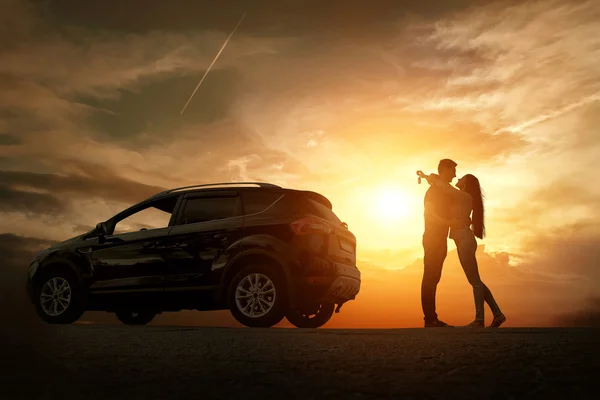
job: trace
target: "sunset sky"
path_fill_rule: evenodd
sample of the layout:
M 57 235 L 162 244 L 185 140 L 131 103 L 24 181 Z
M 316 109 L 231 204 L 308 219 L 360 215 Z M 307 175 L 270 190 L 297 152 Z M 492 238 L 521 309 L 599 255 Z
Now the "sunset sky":
M 561 315 L 585 309 L 600 293 L 600 3 L 596 1 L 436 1 L 432 0 L 380 1 L 153 1 L 101 2 L 0 0 L 0 236 L 2 249 L 33 251 L 47 241 L 63 240 L 83 232 L 121 210 L 165 188 L 201 183 L 237 181 L 265 181 L 291 188 L 314 190 L 327 196 L 358 239 L 358 266 L 363 272 L 363 292 L 326 326 L 331 327 L 422 326 L 419 294 L 422 265 L 423 196 L 428 184 L 417 185 L 415 170 L 434 171 L 441 157 L 457 161 L 457 175 L 471 173 L 479 177 L 486 195 L 487 236 L 478 252 L 481 274 L 508 317 L 507 326 L 552 325 Z M 438 293 L 439 317 L 451 323 L 467 324 L 474 316 L 472 294 L 454 251 L 450 251 Z M 222 44 L 245 11 L 246 17 L 182 116 L 179 112 Z M 25 275 L 27 266 L 8 261 L 4 271 Z M 202 313 L 182 313 L 187 318 L 202 322 Z

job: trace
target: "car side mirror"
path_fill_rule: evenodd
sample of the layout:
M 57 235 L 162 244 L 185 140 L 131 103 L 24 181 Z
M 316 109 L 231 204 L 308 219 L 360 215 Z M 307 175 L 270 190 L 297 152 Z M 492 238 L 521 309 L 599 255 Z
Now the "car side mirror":
M 96 225 L 96 229 L 100 236 L 104 236 L 108 234 L 108 227 L 106 223 L 107 222 L 101 222 Z
M 102 244 L 106 241 L 105 236 L 109 233 L 108 230 L 108 226 L 106 222 L 101 222 L 96 225 L 96 230 L 98 234 L 98 244 Z

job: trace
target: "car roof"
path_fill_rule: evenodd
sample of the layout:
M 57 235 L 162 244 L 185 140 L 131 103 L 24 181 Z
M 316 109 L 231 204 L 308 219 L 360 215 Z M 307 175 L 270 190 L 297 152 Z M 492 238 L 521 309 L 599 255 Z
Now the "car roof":
M 283 187 L 269 183 L 261 182 L 229 182 L 227 183 L 220 183 L 193 185 L 170 189 L 156 194 L 140 203 L 139 204 L 172 196 L 187 193 L 206 193 L 223 191 L 228 189 L 245 190 L 251 191 L 256 190 L 272 190 L 296 193 L 297 194 L 302 194 L 322 204 L 332 210 L 332 203 L 323 195 L 313 191 L 283 188 Z

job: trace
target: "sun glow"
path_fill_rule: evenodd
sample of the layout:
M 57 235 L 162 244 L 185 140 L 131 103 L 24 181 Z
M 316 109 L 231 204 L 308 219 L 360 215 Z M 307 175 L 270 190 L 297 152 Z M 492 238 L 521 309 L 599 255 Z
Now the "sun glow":
M 405 220 L 411 216 L 415 211 L 414 199 L 413 199 L 402 189 L 391 187 L 384 187 L 378 189 L 373 192 L 372 212 L 374 217 L 380 222 L 387 223 L 397 223 Z

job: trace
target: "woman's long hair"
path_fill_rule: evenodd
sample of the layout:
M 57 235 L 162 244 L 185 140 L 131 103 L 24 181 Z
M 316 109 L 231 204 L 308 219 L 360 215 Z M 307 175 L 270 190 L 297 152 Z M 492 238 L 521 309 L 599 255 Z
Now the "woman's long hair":
M 484 237 L 485 231 L 484 214 L 483 195 L 479 181 L 476 177 L 470 174 L 466 174 L 465 191 L 471 195 L 473 202 L 472 224 L 475 236 L 481 239 Z

